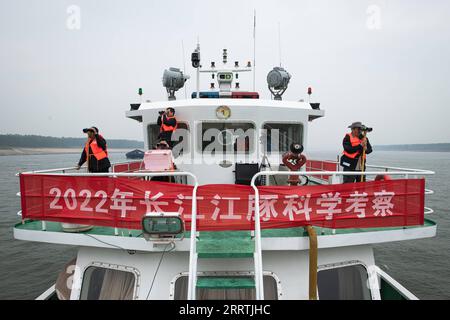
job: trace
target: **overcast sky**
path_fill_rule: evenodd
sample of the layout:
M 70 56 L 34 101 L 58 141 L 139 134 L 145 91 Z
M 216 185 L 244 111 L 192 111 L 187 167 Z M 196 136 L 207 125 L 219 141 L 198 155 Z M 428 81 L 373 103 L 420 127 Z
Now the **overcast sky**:
M 137 100 L 137 88 L 143 87 L 145 98 L 154 101 L 167 99 L 161 80 L 163 69 L 170 67 L 183 67 L 183 41 L 188 74 L 195 75 L 190 63 L 190 54 L 200 37 L 203 62 L 220 61 L 222 48 L 228 48 L 230 61 L 253 59 L 253 10 L 257 11 L 257 89 L 263 98 L 270 98 L 266 85 L 266 73 L 280 63 L 278 25 L 281 31 L 281 64 L 293 75 L 284 100 L 295 100 L 305 98 L 308 85 L 314 89 L 313 97 L 326 111 L 326 117 L 315 121 L 310 126 L 309 146 L 315 149 L 334 149 L 340 145 L 349 124 L 354 121 L 361 121 L 375 128 L 371 135 L 372 144 L 450 142 L 450 1 L 442 0 L 358 0 L 228 1 L 70 0 L 0 0 L 0 133 L 14 133 L 59 136 L 82 136 L 81 128 L 96 124 L 107 138 L 142 139 L 141 125 L 123 116 L 130 103 Z M 252 87 L 251 75 L 240 80 L 242 89 Z M 186 84 L 188 95 L 195 87 L 194 78 Z M 183 89 L 177 97 L 185 97 Z

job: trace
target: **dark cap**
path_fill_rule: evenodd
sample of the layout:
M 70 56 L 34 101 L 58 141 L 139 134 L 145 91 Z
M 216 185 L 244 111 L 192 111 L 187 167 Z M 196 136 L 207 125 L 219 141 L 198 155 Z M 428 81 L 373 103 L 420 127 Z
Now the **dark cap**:
M 157 148 L 165 148 L 170 149 L 170 147 L 168 143 L 164 140 L 161 140 L 157 142 L 156 147 Z
M 363 126 L 361 122 L 355 122 L 353 123 L 349 126 L 347 127 L 352 129 L 355 128 L 361 128 L 362 130 Z
M 87 131 L 92 131 L 96 134 L 100 133 L 99 132 L 98 128 L 93 126 L 89 128 L 84 128 L 83 131 L 85 133 L 89 132 Z

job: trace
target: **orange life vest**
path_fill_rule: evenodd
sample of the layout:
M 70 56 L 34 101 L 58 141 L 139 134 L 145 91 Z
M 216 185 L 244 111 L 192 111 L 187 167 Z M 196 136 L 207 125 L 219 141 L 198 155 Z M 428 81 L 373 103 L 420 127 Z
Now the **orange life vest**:
M 165 125 L 163 119 L 161 119 L 161 125 L 160 132 L 166 132 L 170 131 L 174 132 L 177 128 L 177 124 L 174 126 Z M 166 116 L 167 119 L 176 119 L 175 116 L 169 117 Z
M 97 142 L 98 141 L 94 138 L 90 144 L 90 138 L 86 143 L 85 148 L 87 159 L 88 162 L 90 158 L 90 156 L 94 156 L 97 160 L 101 160 L 107 157 L 108 155 L 107 151 L 98 146 Z M 92 151 L 92 154 L 89 154 L 89 147 Z
M 361 144 L 362 140 L 358 137 L 354 137 L 351 133 L 348 133 L 347 136 L 349 136 L 352 147 L 355 147 Z M 350 153 L 344 150 L 343 153 L 343 154 L 349 158 L 354 159 L 360 154 L 360 151 L 357 151 L 353 153 Z

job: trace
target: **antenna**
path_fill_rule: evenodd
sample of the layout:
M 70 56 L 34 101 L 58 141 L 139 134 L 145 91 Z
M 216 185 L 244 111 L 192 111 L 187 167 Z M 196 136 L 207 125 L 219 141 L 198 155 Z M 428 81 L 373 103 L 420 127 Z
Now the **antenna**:
M 183 65 L 183 72 L 186 73 L 186 67 L 185 58 L 185 54 L 184 43 L 182 39 L 181 43 L 182 45 L 182 49 Z M 184 87 L 185 95 L 185 99 L 187 99 L 187 89 L 185 85 Z
M 199 37 L 197 37 L 197 46 L 191 58 L 193 66 L 193 67 L 197 69 L 196 74 L 197 72 L 197 77 L 196 89 L 197 93 L 196 94 L 196 98 L 199 99 L 200 97 L 200 66 L 201 68 L 200 59 L 200 48 Z
M 255 84 L 256 66 L 256 10 L 254 10 L 254 21 L 253 40 L 253 90 L 255 93 Z
M 278 30 L 279 46 L 279 62 L 281 68 L 282 66 L 282 62 L 281 45 L 281 31 L 280 22 L 278 22 Z

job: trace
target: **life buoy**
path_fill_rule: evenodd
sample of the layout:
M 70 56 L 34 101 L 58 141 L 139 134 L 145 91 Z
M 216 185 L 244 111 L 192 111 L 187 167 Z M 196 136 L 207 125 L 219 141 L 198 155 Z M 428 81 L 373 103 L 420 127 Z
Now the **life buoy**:
M 305 156 L 299 153 L 288 152 L 283 155 L 282 160 L 282 161 L 285 165 L 291 171 L 298 171 L 305 164 L 307 160 Z M 293 175 L 289 177 L 288 181 L 290 185 L 298 185 L 299 181 L 299 176 L 295 175 Z
M 375 181 L 385 181 L 392 180 L 392 177 L 388 175 L 378 175 L 375 177 Z

